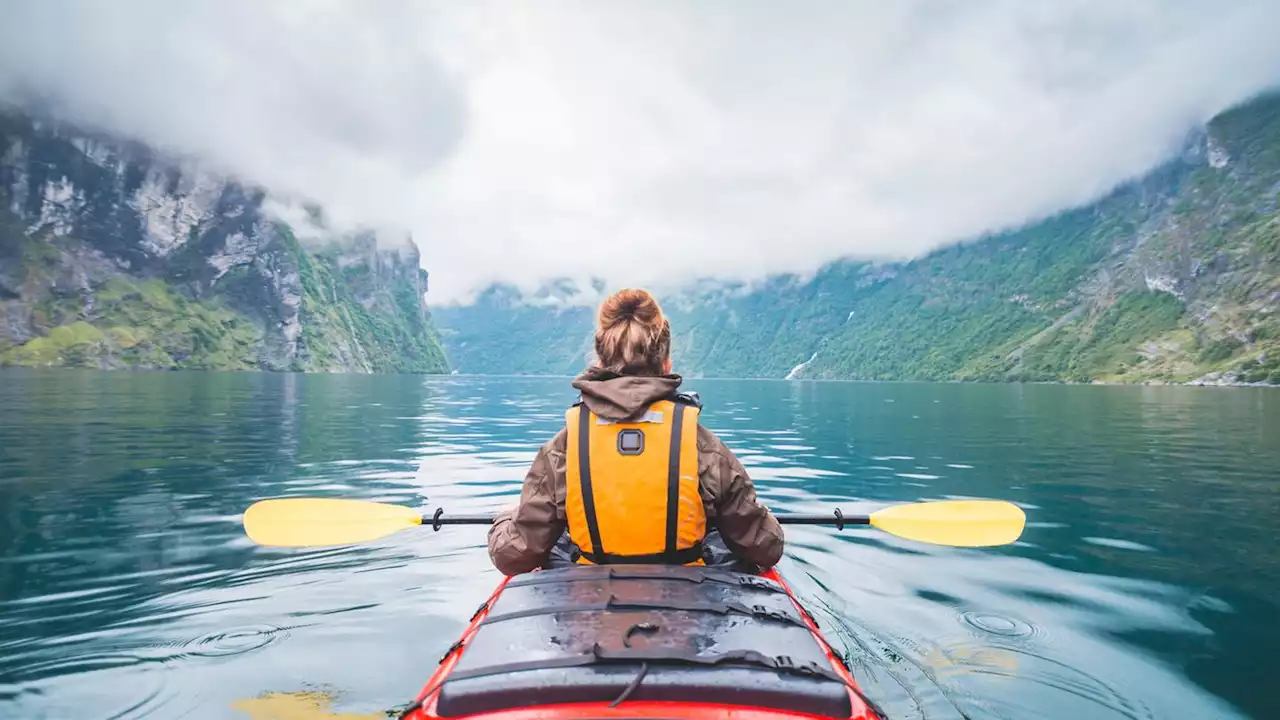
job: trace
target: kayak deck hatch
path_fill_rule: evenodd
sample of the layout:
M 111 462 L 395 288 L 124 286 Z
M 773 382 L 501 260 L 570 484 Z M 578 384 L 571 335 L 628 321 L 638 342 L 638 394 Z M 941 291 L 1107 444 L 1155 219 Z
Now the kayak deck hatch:
M 627 566 L 585 566 L 540 571 L 508 579 L 479 613 L 424 691 L 438 690 L 434 701 L 424 696 L 433 717 L 457 717 L 522 708 L 584 703 L 625 708 L 627 703 L 706 703 L 839 718 L 863 717 L 866 710 L 846 669 L 837 665 L 779 578 L 698 567 Z

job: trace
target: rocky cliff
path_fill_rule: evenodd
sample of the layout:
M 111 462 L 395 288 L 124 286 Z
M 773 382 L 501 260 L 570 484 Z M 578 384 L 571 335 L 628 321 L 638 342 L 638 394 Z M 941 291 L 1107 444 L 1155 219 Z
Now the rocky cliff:
M 833 262 L 807 280 L 783 275 L 753 286 L 713 283 L 662 297 L 673 323 L 675 360 L 682 373 L 697 376 L 903 380 L 1016 380 L 1092 382 L 1280 382 L 1280 95 L 1271 94 L 1223 113 L 1188 137 L 1185 148 L 1161 166 L 1084 207 L 1070 209 L 1029 226 L 963 242 L 908 263 Z M 590 307 L 572 307 L 572 294 L 559 287 L 562 303 L 521 302 L 510 289 L 483 294 L 476 304 L 439 313 L 447 347 L 461 372 L 564 372 L 583 367 L 593 318 Z
M 190 160 L 170 157 L 142 145 L 10 111 L 0 114 L 0 364 L 69 366 L 379 372 L 443 372 L 448 367 L 424 300 L 427 278 L 412 240 L 379 238 L 372 233 L 339 234 L 325 230 L 322 211 L 310 206 L 303 214 L 305 229 L 279 219 L 284 202 Z

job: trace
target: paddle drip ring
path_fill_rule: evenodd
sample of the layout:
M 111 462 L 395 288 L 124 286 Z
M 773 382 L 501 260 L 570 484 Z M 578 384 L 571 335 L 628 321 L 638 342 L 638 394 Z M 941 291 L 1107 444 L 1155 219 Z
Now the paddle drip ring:
M 433 516 L 432 521 L 432 526 L 434 531 L 439 531 L 443 525 L 440 521 L 443 511 L 442 507 L 438 507 Z
M 839 508 L 836 508 L 834 512 L 836 523 L 837 530 L 843 530 L 844 524 L 844 518 L 842 512 Z

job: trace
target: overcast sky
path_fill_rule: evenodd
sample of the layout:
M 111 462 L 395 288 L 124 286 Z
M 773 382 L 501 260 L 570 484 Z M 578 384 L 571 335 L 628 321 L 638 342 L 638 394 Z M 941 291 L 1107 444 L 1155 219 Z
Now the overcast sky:
M 43 0 L 6 5 L 0 25 L 0 98 L 37 92 L 69 116 L 213 160 L 254 183 L 315 198 L 340 218 L 412 229 L 432 276 L 431 302 L 455 299 L 495 279 L 525 284 L 555 276 L 602 276 L 615 286 L 711 275 L 751 277 L 770 272 L 805 271 L 841 255 L 904 257 L 1079 204 L 1158 163 L 1179 146 L 1191 126 L 1280 81 L 1280 1 L 1178 2 L 1159 0 L 756 2 L 741 0 L 665 2 L 428 2 Z

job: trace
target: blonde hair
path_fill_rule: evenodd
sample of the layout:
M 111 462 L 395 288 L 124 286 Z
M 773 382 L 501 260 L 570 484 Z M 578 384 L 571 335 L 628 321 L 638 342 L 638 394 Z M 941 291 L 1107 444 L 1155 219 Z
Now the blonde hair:
M 662 375 L 670 352 L 671 342 L 670 326 L 658 303 L 650 293 L 642 289 L 623 289 L 606 298 L 599 308 L 595 336 L 595 350 L 600 368 L 620 374 L 631 375 Z

